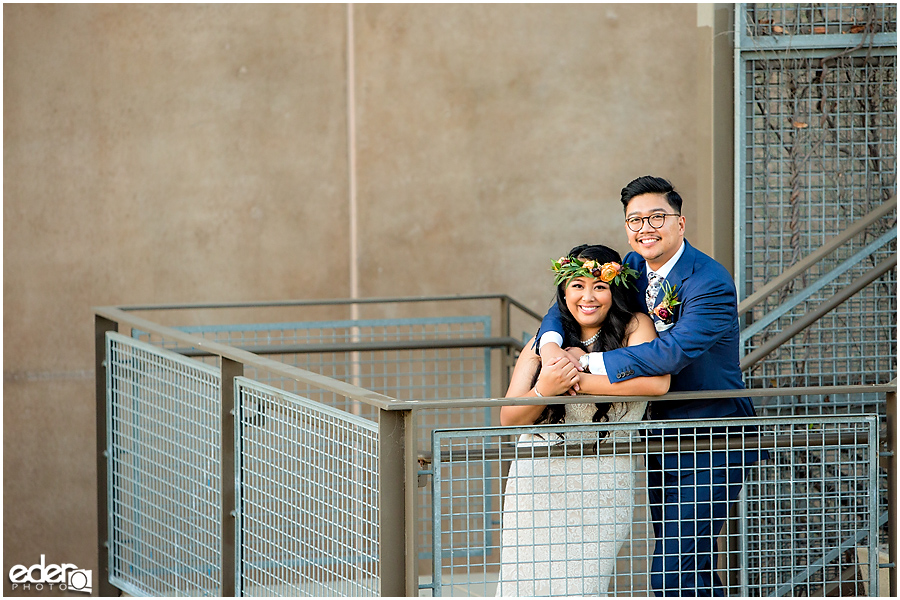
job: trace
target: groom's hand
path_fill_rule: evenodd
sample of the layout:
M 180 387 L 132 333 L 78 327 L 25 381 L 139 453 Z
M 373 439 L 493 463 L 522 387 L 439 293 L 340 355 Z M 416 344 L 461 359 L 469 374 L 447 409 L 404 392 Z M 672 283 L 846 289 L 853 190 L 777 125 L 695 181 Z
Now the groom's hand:
M 558 344 L 550 342 L 543 345 L 540 349 L 540 353 L 542 364 L 542 369 L 548 368 L 552 364 L 562 361 L 568 361 L 578 372 L 583 371 L 578 359 L 577 355 L 563 349 Z M 572 395 L 580 389 L 577 380 L 570 391 Z
M 574 357 L 575 361 L 580 365 L 579 361 L 580 357 L 588 353 L 578 347 L 571 347 L 564 349 L 570 356 Z

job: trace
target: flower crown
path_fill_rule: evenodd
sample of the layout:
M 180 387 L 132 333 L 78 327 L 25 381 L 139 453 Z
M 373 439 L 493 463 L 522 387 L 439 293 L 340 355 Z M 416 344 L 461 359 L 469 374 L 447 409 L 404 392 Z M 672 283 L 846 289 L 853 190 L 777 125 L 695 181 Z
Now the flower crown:
M 614 262 L 608 262 L 601 265 L 595 260 L 582 261 L 573 256 L 565 256 L 552 262 L 552 271 L 556 272 L 555 279 L 556 285 L 577 277 L 584 277 L 599 278 L 602 282 L 629 287 L 629 280 L 639 274 L 627 265 Z

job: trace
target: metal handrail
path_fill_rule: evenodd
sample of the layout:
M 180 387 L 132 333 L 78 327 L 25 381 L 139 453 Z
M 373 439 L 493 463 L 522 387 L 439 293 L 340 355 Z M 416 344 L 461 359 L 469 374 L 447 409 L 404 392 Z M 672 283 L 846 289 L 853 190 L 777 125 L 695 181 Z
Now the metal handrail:
M 659 454 L 664 452 L 679 453 L 738 450 L 766 450 L 834 446 L 849 443 L 860 444 L 866 441 L 868 434 L 862 433 L 798 434 L 774 438 L 742 433 L 729 439 L 726 434 L 714 439 L 695 439 L 688 435 L 676 440 L 662 440 L 658 439 L 613 443 L 597 442 L 591 444 L 563 443 L 522 448 L 512 442 L 495 447 L 446 451 L 440 453 L 440 463 L 546 458 L 565 458 L 612 455 L 625 453 L 633 455 Z M 419 452 L 419 463 L 430 464 L 433 459 L 431 451 Z M 646 428 L 656 427 L 656 422 L 644 421 Z M 623 445 L 628 451 L 622 451 Z
M 820 275 L 816 281 L 786 299 L 779 305 L 758 318 L 741 330 L 740 335 L 742 344 L 771 325 L 819 292 L 838 278 L 861 262 L 872 257 L 881 247 L 897 239 L 897 229 L 891 229 L 826 273 Z
M 390 409 L 402 408 L 405 403 L 407 408 L 425 409 L 440 408 L 469 408 L 491 406 L 516 406 L 558 404 L 581 404 L 595 402 L 630 402 L 649 401 L 653 403 L 752 397 L 752 398 L 779 397 L 788 394 L 792 396 L 800 396 L 875 393 L 891 393 L 897 391 L 897 384 L 818 386 L 779 388 L 712 390 L 685 392 L 670 392 L 662 396 L 593 396 L 587 395 L 548 397 L 518 397 L 464 398 L 398 401 Z
M 116 306 L 94 307 L 95 315 L 116 323 L 179 342 L 187 348 L 172 351 L 188 356 L 219 356 L 247 366 L 264 370 L 321 389 L 337 393 L 349 399 L 386 410 L 409 410 L 408 401 L 404 401 L 313 372 L 267 358 L 261 355 L 270 354 L 384 350 L 489 347 L 513 350 L 523 348 L 523 342 L 510 336 L 489 337 L 447 340 L 425 340 L 398 342 L 369 342 L 304 345 L 297 344 L 287 345 L 234 346 L 217 342 L 171 327 L 159 324 L 127 311 L 148 310 L 166 310 L 207 307 L 213 308 L 252 308 L 259 307 L 417 301 L 478 300 L 497 299 L 521 309 L 539 321 L 540 316 L 506 295 L 472 295 L 416 298 L 266 302 L 254 303 L 230 303 L 203 305 L 169 305 L 120 307 Z
M 863 231 L 869 226 L 892 211 L 896 209 L 897 203 L 896 195 L 855 222 L 841 233 L 831 238 L 821 247 L 784 271 L 781 275 L 771 281 L 758 291 L 738 304 L 738 317 L 742 316 L 761 302 L 772 293 L 784 286 L 808 269 L 822 258 L 835 250 Z
M 180 342 L 193 349 L 180 351 L 186 355 L 217 355 L 251 367 L 262 369 L 324 390 L 336 392 L 350 399 L 387 410 L 402 410 L 432 408 L 547 404 L 547 398 L 526 397 L 522 398 L 468 398 L 429 400 L 401 400 L 258 355 L 247 350 L 202 338 L 128 313 L 117 307 L 96 307 L 94 313 L 109 320 Z M 683 401 L 704 399 L 781 396 L 784 390 L 771 389 L 758 389 L 709 390 L 690 392 L 671 392 L 663 396 L 615 396 L 617 401 Z M 896 391 L 896 385 L 875 384 L 862 386 L 856 385 L 790 388 L 792 395 L 806 395 Z M 559 396 L 553 401 L 560 404 L 581 403 L 592 400 L 608 401 L 612 396 Z M 510 337 L 451 340 L 455 343 L 471 343 L 479 347 L 489 339 L 497 341 L 497 348 L 519 342 Z M 264 347 L 272 353 L 289 353 L 300 345 Z M 391 349 L 410 349 L 421 342 L 410 341 L 389 344 Z M 359 345 L 341 343 L 340 348 L 360 349 Z M 316 351 L 311 345 L 303 345 L 305 350 Z M 435 344 L 428 347 L 435 348 L 443 340 L 434 340 Z M 323 351 L 324 345 L 318 345 L 318 351 Z
M 822 317 L 897 265 L 897 256 L 895 255 L 872 268 L 865 274 L 844 287 L 829 300 L 819 305 L 815 310 L 805 314 L 776 335 L 769 339 L 762 345 L 743 357 L 740 362 L 742 372 L 750 368 L 790 339 L 813 324 Z
M 701 419 L 688 422 L 686 435 L 677 439 L 663 440 L 654 437 L 614 441 L 584 441 L 522 447 L 521 442 L 503 442 L 487 446 L 451 444 L 448 450 L 437 451 L 443 444 L 434 443 L 434 456 L 420 456 L 420 464 L 425 463 L 426 469 L 419 473 L 436 477 L 445 471 L 438 466 L 470 463 L 556 458 L 578 458 L 602 455 L 645 456 L 670 451 L 674 453 L 777 450 L 788 451 L 812 448 L 845 448 L 849 445 L 865 446 L 873 450 L 874 430 L 829 433 L 815 426 L 822 423 L 876 422 L 877 416 L 870 414 L 856 414 L 851 416 L 830 416 L 818 421 L 814 418 L 807 418 L 802 429 L 795 427 L 777 434 L 767 435 L 741 432 L 742 423 L 753 425 L 768 422 L 790 422 L 792 418 Z M 792 583 L 787 585 L 779 578 L 778 585 L 788 588 L 782 591 L 790 596 L 790 586 L 806 581 L 811 574 L 823 571 L 836 556 L 859 543 L 868 536 L 869 541 L 877 539 L 872 528 L 852 538 L 841 537 L 839 546 L 821 548 L 823 553 L 817 562 L 806 562 L 803 570 L 792 570 L 789 574 Z M 677 427 L 681 421 L 651 422 L 599 424 L 600 430 L 586 428 L 585 424 L 556 426 L 565 429 L 571 428 L 583 435 L 597 431 L 641 431 L 647 429 Z M 461 438 L 476 436 L 483 441 L 503 433 L 502 428 L 485 427 L 467 428 L 446 432 Z M 724 434 L 710 436 L 704 427 L 702 436 L 694 440 L 690 430 L 707 422 L 712 424 L 726 422 L 725 427 L 736 427 L 733 435 Z M 872 519 L 865 523 L 868 529 L 875 518 L 879 527 L 896 520 L 896 506 L 889 502 L 886 513 L 881 513 L 870 503 Z M 889 568 L 893 574 L 897 565 L 893 561 L 879 564 L 874 568 Z M 533 433 L 537 431 L 519 426 L 512 428 L 514 435 L 523 432 Z M 895 390 L 891 390 L 891 396 L 887 401 L 890 407 L 896 404 Z M 896 462 L 892 461 L 888 468 L 889 474 L 896 471 Z M 774 391 L 782 393 L 800 391 L 793 388 Z M 770 464 L 779 465 L 782 460 L 774 459 Z M 436 561 L 434 574 L 440 572 Z M 894 550 L 893 536 L 889 547 Z M 897 587 L 891 582 L 892 593 Z M 875 502 L 870 494 L 866 499 Z M 439 523 L 435 515 L 435 529 Z M 439 550 L 435 544 L 435 556 Z
M 256 345 L 236 345 L 232 347 L 259 355 L 327 353 L 375 351 L 417 350 L 463 348 L 508 348 L 519 351 L 526 345 L 521 340 L 510 336 L 499 337 L 446 338 L 436 339 L 392 341 L 369 341 L 313 344 L 278 344 Z M 194 348 L 174 348 L 173 351 L 184 356 L 192 357 L 211 356 L 211 352 Z
M 202 303 L 116 306 L 121 311 L 149 311 L 212 309 L 239 308 L 259 308 L 344 305 L 431 302 L 464 301 L 475 300 L 504 300 L 537 320 L 541 320 L 542 316 L 506 294 L 474 294 L 472 295 L 461 295 L 401 297 L 367 298 L 348 299 L 298 300 L 216 303 Z
M 380 408 L 387 408 L 399 400 L 336 379 L 257 355 L 235 347 L 198 337 L 171 327 L 164 326 L 126 312 L 118 307 L 96 307 L 94 311 L 96 315 L 117 323 L 122 324 L 177 341 L 212 355 L 216 355 L 243 365 L 269 371 L 285 377 L 329 391 L 337 393 L 349 399 L 359 401 Z

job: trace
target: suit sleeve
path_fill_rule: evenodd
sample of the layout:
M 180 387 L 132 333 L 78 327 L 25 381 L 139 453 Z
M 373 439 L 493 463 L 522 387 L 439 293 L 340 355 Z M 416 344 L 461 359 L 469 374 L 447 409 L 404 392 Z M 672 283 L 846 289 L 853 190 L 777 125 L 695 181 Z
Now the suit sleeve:
M 634 377 L 676 374 L 710 349 L 733 327 L 736 317 L 736 293 L 732 284 L 721 279 L 703 280 L 697 279 L 686 281 L 679 295 L 683 297 L 679 316 L 673 327 L 661 333 L 659 338 L 646 343 L 605 352 L 603 358 L 611 381 L 624 381 Z
M 541 336 L 545 333 L 552 331 L 557 333 L 564 338 L 564 333 L 561 314 L 557 304 L 554 302 L 543 319 L 539 331 L 535 338 L 534 347 L 535 352 L 539 354 L 539 343 Z

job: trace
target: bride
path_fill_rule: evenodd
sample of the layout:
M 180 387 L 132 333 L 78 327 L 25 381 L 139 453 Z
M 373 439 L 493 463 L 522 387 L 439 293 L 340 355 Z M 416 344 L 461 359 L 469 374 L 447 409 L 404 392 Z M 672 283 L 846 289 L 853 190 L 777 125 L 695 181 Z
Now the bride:
M 606 594 L 617 554 L 631 530 L 634 497 L 634 465 L 631 456 L 610 454 L 572 457 L 519 458 L 511 463 L 504 495 L 501 542 L 501 565 L 497 596 L 598 595 Z M 657 336 L 651 319 L 639 310 L 627 288 L 637 273 L 622 263 L 617 252 L 602 245 L 583 245 L 573 248 L 567 256 L 553 262 L 557 286 L 556 301 L 563 318 L 565 333 L 564 347 L 570 347 L 574 354 L 603 351 L 648 342 Z M 607 377 L 579 371 L 565 358 L 541 368 L 541 362 L 530 341 L 518 358 L 506 397 L 556 396 L 578 392 L 591 395 L 663 395 L 668 389 L 670 376 L 636 378 L 612 384 Z M 588 404 L 502 406 L 499 420 L 504 427 L 543 424 L 640 421 L 648 404 L 644 401 Z M 517 446 L 519 456 L 530 456 L 532 448 L 559 443 L 593 445 L 599 437 L 596 431 L 522 435 Z M 628 431 L 618 431 L 614 437 L 627 454 Z

